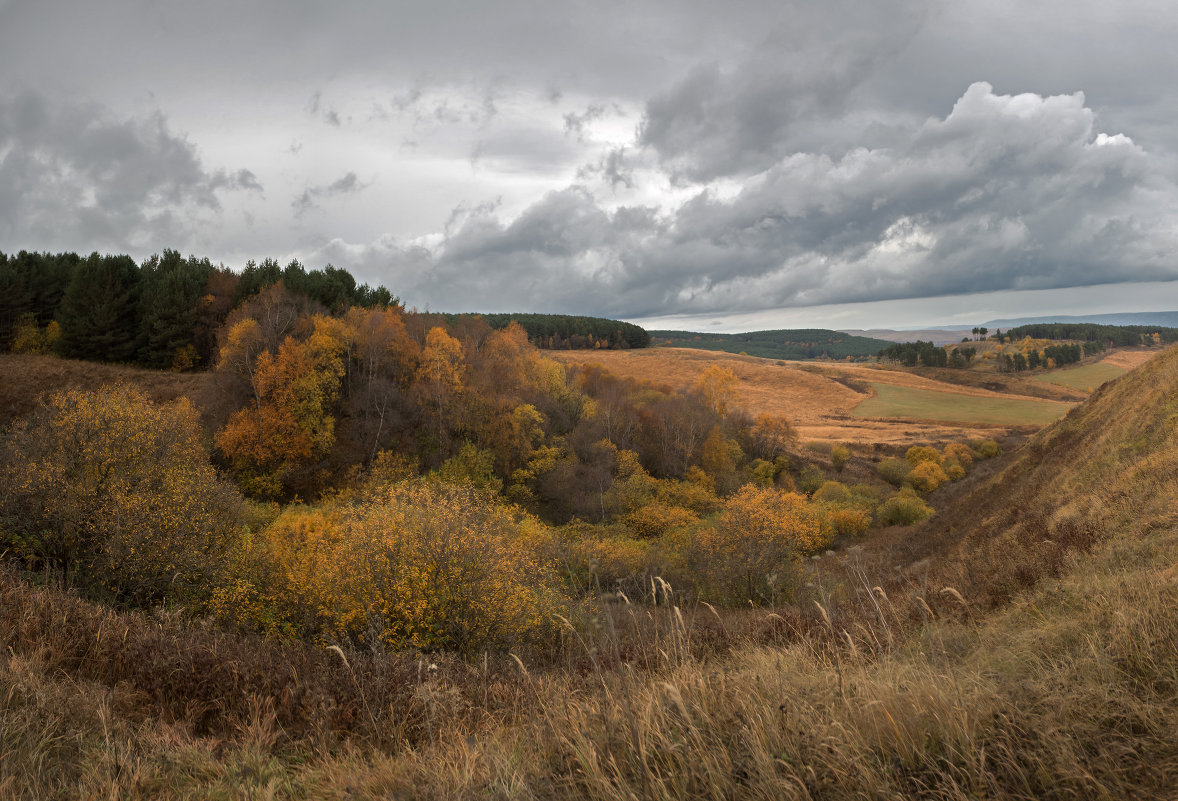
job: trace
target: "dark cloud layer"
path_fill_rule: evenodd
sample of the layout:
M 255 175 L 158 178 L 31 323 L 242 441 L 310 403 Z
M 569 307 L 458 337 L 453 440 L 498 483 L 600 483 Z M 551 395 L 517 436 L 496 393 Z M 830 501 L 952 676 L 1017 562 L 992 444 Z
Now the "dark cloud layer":
M 550 193 L 512 221 L 501 221 L 492 210 L 470 216 L 433 250 L 416 250 L 412 259 L 390 242 L 355 251 L 328 248 L 322 255 L 354 260 L 371 272 L 388 275 L 411 301 L 445 297 L 454 308 L 515 308 L 521 297 L 542 298 L 545 308 L 641 317 L 675 311 L 700 313 L 940 295 L 1000 289 L 1039 289 L 1115 282 L 1178 279 L 1172 184 L 1150 171 L 1150 155 L 1125 136 L 1099 133 L 1081 94 L 1050 97 L 997 95 L 987 83 L 971 85 L 945 116 L 914 127 L 900 147 L 871 150 L 856 148 L 835 159 L 822 153 L 793 153 L 747 182 L 735 196 L 723 199 L 703 190 L 669 214 L 629 206 L 608 212 L 584 189 Z
M 361 183 L 355 172 L 349 172 L 337 179 L 327 184 L 308 187 L 292 201 L 292 207 L 298 216 L 313 208 L 317 207 L 320 199 L 336 196 L 353 194 L 361 191 L 366 188 L 366 184 Z

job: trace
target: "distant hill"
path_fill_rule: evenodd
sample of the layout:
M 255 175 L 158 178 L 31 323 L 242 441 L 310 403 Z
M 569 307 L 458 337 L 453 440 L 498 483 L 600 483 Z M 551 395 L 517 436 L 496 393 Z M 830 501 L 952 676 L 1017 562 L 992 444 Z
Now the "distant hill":
M 826 329 L 789 329 L 726 334 L 663 330 L 649 331 L 652 346 L 682 347 L 744 354 L 766 358 L 800 360 L 823 358 L 844 359 L 849 356 L 857 359 L 873 357 L 892 342 L 879 339 L 859 336 Z
M 994 320 L 981 324 L 993 331 L 996 328 L 1007 328 L 1032 324 L 1049 323 L 1088 323 L 1117 326 L 1139 325 L 1148 326 L 1178 327 L 1178 311 L 1161 311 L 1159 312 L 1141 312 L 1085 315 L 1052 315 Z
M 913 342 L 919 340 L 933 342 L 937 346 L 961 342 L 963 338 L 971 336 L 971 329 L 953 328 L 930 328 L 919 330 L 871 329 L 867 330 L 844 329 L 842 333 L 899 343 Z

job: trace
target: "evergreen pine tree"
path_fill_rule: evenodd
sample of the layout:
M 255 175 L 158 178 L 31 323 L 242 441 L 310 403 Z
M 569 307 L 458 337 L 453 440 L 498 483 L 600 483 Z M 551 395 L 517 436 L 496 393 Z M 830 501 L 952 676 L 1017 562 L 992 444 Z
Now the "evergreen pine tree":
M 63 329 L 60 347 L 64 355 L 76 358 L 113 361 L 131 361 L 136 355 L 139 324 L 139 298 L 141 275 L 139 268 L 128 255 L 101 256 L 96 252 L 77 264 L 63 296 L 57 319 Z
M 147 366 L 162 368 L 172 366 L 179 352 L 190 346 L 195 358 L 195 332 L 197 313 L 209 277 L 214 269 L 208 259 L 198 260 L 194 255 L 184 260 L 179 252 L 165 249 L 162 256 L 154 256 L 142 265 L 142 292 L 140 302 L 140 333 L 139 360 Z

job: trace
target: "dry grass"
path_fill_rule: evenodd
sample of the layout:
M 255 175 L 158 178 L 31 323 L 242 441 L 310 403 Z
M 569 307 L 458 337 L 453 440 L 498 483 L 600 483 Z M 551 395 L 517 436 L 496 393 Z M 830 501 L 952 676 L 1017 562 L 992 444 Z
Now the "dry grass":
M 872 384 L 942 393 L 966 403 L 973 399 L 1001 405 L 1005 402 L 1029 403 L 1027 395 L 978 386 L 950 383 L 906 370 L 847 363 L 785 362 L 682 348 L 658 348 L 626 351 L 554 351 L 549 354 L 566 363 L 598 363 L 617 374 L 678 388 L 692 385 L 709 365 L 719 363 L 738 375 L 740 405 L 752 414 L 772 414 L 786 417 L 796 426 L 803 441 L 845 442 L 866 445 L 878 443 L 902 446 L 931 441 L 947 441 L 1002 437 L 1016 431 L 1035 430 L 1041 422 L 1026 425 L 1011 422 L 1008 414 L 962 423 L 899 416 L 866 420 L 855 415 L 856 407 L 873 396 Z
M 127 383 L 140 387 L 156 403 L 171 401 L 179 397 L 196 398 L 211 376 L 207 373 L 179 373 L 138 368 L 123 365 L 64 359 L 36 355 L 0 353 L 0 428 L 35 409 L 42 398 L 52 392 L 69 388 L 96 389 L 100 386 Z

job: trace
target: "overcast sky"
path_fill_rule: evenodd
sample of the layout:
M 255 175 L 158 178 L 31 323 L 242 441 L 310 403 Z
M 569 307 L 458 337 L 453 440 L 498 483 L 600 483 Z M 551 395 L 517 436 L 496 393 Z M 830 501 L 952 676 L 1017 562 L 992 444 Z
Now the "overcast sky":
M 736 0 L 725 3 L 672 0 L 398 2 L 0 0 L 0 249 L 126 252 L 140 260 L 169 246 L 236 267 L 267 257 L 346 267 L 362 280 L 385 284 L 409 306 L 445 311 L 547 311 L 589 314 L 706 330 L 813 326 L 858 328 L 980 323 L 995 317 L 1178 309 L 1178 5 L 1168 0 L 945 0 Z

